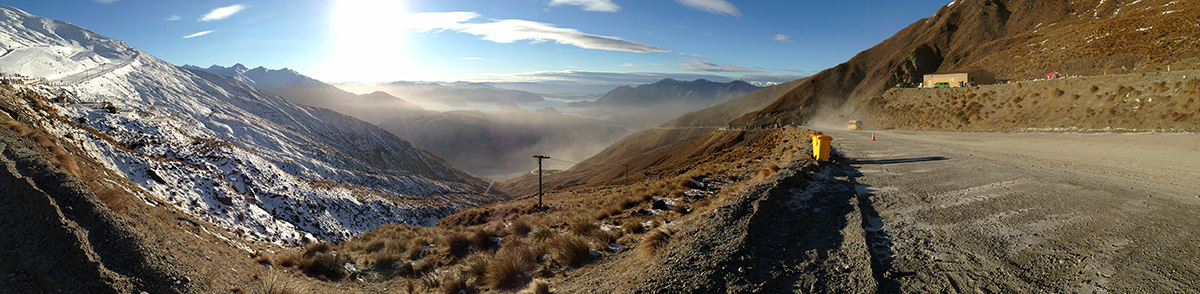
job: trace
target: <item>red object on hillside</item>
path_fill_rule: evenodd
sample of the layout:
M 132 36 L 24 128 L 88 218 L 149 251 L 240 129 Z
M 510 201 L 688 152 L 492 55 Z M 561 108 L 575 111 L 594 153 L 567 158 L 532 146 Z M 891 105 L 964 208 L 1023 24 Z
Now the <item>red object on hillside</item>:
M 873 141 L 877 140 L 875 138 L 875 134 L 876 133 L 872 132 L 872 141 Z
M 1059 78 L 1063 77 L 1061 73 L 1057 72 L 1051 72 L 1046 75 L 1047 77 L 1047 79 L 1052 79 Z

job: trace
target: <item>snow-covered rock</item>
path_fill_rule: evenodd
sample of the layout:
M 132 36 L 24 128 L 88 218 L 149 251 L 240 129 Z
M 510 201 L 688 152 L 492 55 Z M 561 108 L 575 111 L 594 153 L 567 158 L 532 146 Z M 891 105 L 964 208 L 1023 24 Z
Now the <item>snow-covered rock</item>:
M 324 239 L 342 239 L 386 223 L 431 224 L 460 207 L 478 205 L 486 183 L 460 171 L 374 125 L 325 109 L 303 107 L 262 92 L 240 80 L 177 67 L 127 45 L 65 22 L 41 18 L 4 5 L 0 8 L 0 71 L 47 79 L 48 83 L 29 87 L 48 96 L 65 98 L 65 102 L 54 106 L 58 114 L 70 121 L 45 119 L 46 128 L 82 147 L 92 157 L 137 184 L 146 192 L 202 219 L 256 238 L 287 244 L 300 244 L 308 233 Z M 107 103 L 115 106 L 115 113 L 98 106 Z

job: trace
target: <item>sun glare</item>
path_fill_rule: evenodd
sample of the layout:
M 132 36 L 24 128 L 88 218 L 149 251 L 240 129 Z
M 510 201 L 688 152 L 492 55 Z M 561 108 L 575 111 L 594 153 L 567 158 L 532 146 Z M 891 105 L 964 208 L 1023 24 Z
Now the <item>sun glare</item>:
M 338 0 L 334 5 L 331 12 L 331 20 L 333 36 L 331 55 L 326 58 L 324 76 L 336 81 L 371 82 L 385 82 L 401 80 L 419 80 L 419 66 L 413 62 L 407 52 L 403 20 L 407 14 L 407 1 L 387 0 Z

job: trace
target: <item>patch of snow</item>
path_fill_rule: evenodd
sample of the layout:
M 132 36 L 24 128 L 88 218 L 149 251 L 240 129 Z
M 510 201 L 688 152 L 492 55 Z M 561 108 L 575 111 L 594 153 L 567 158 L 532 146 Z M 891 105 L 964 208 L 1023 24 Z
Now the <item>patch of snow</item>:
M 1143 32 L 1141 31 L 1146 31 L 1151 29 L 1154 27 L 1146 27 L 1144 28 L 1140 28 L 1135 31 Z
M 1161 15 L 1164 15 L 1177 12 L 1176 10 L 1172 10 L 1170 11 L 1166 11 L 1161 13 Z

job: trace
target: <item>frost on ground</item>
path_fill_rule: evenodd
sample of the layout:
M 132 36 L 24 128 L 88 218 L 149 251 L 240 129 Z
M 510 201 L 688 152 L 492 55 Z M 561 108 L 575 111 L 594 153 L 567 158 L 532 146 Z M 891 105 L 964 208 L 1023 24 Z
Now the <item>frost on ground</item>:
M 57 101 L 52 107 L 62 119 L 43 119 L 44 128 L 78 145 L 110 169 L 135 182 L 150 195 L 170 203 L 184 211 L 250 237 L 283 244 L 300 244 L 312 238 L 340 240 L 386 223 L 429 225 L 460 207 L 479 204 L 483 183 L 373 125 L 324 109 L 301 107 L 260 91 L 240 81 L 176 67 L 120 42 L 100 36 L 68 23 L 33 16 L 13 8 L 0 6 L 0 67 L 6 72 L 46 79 L 46 84 L 24 87 Z

